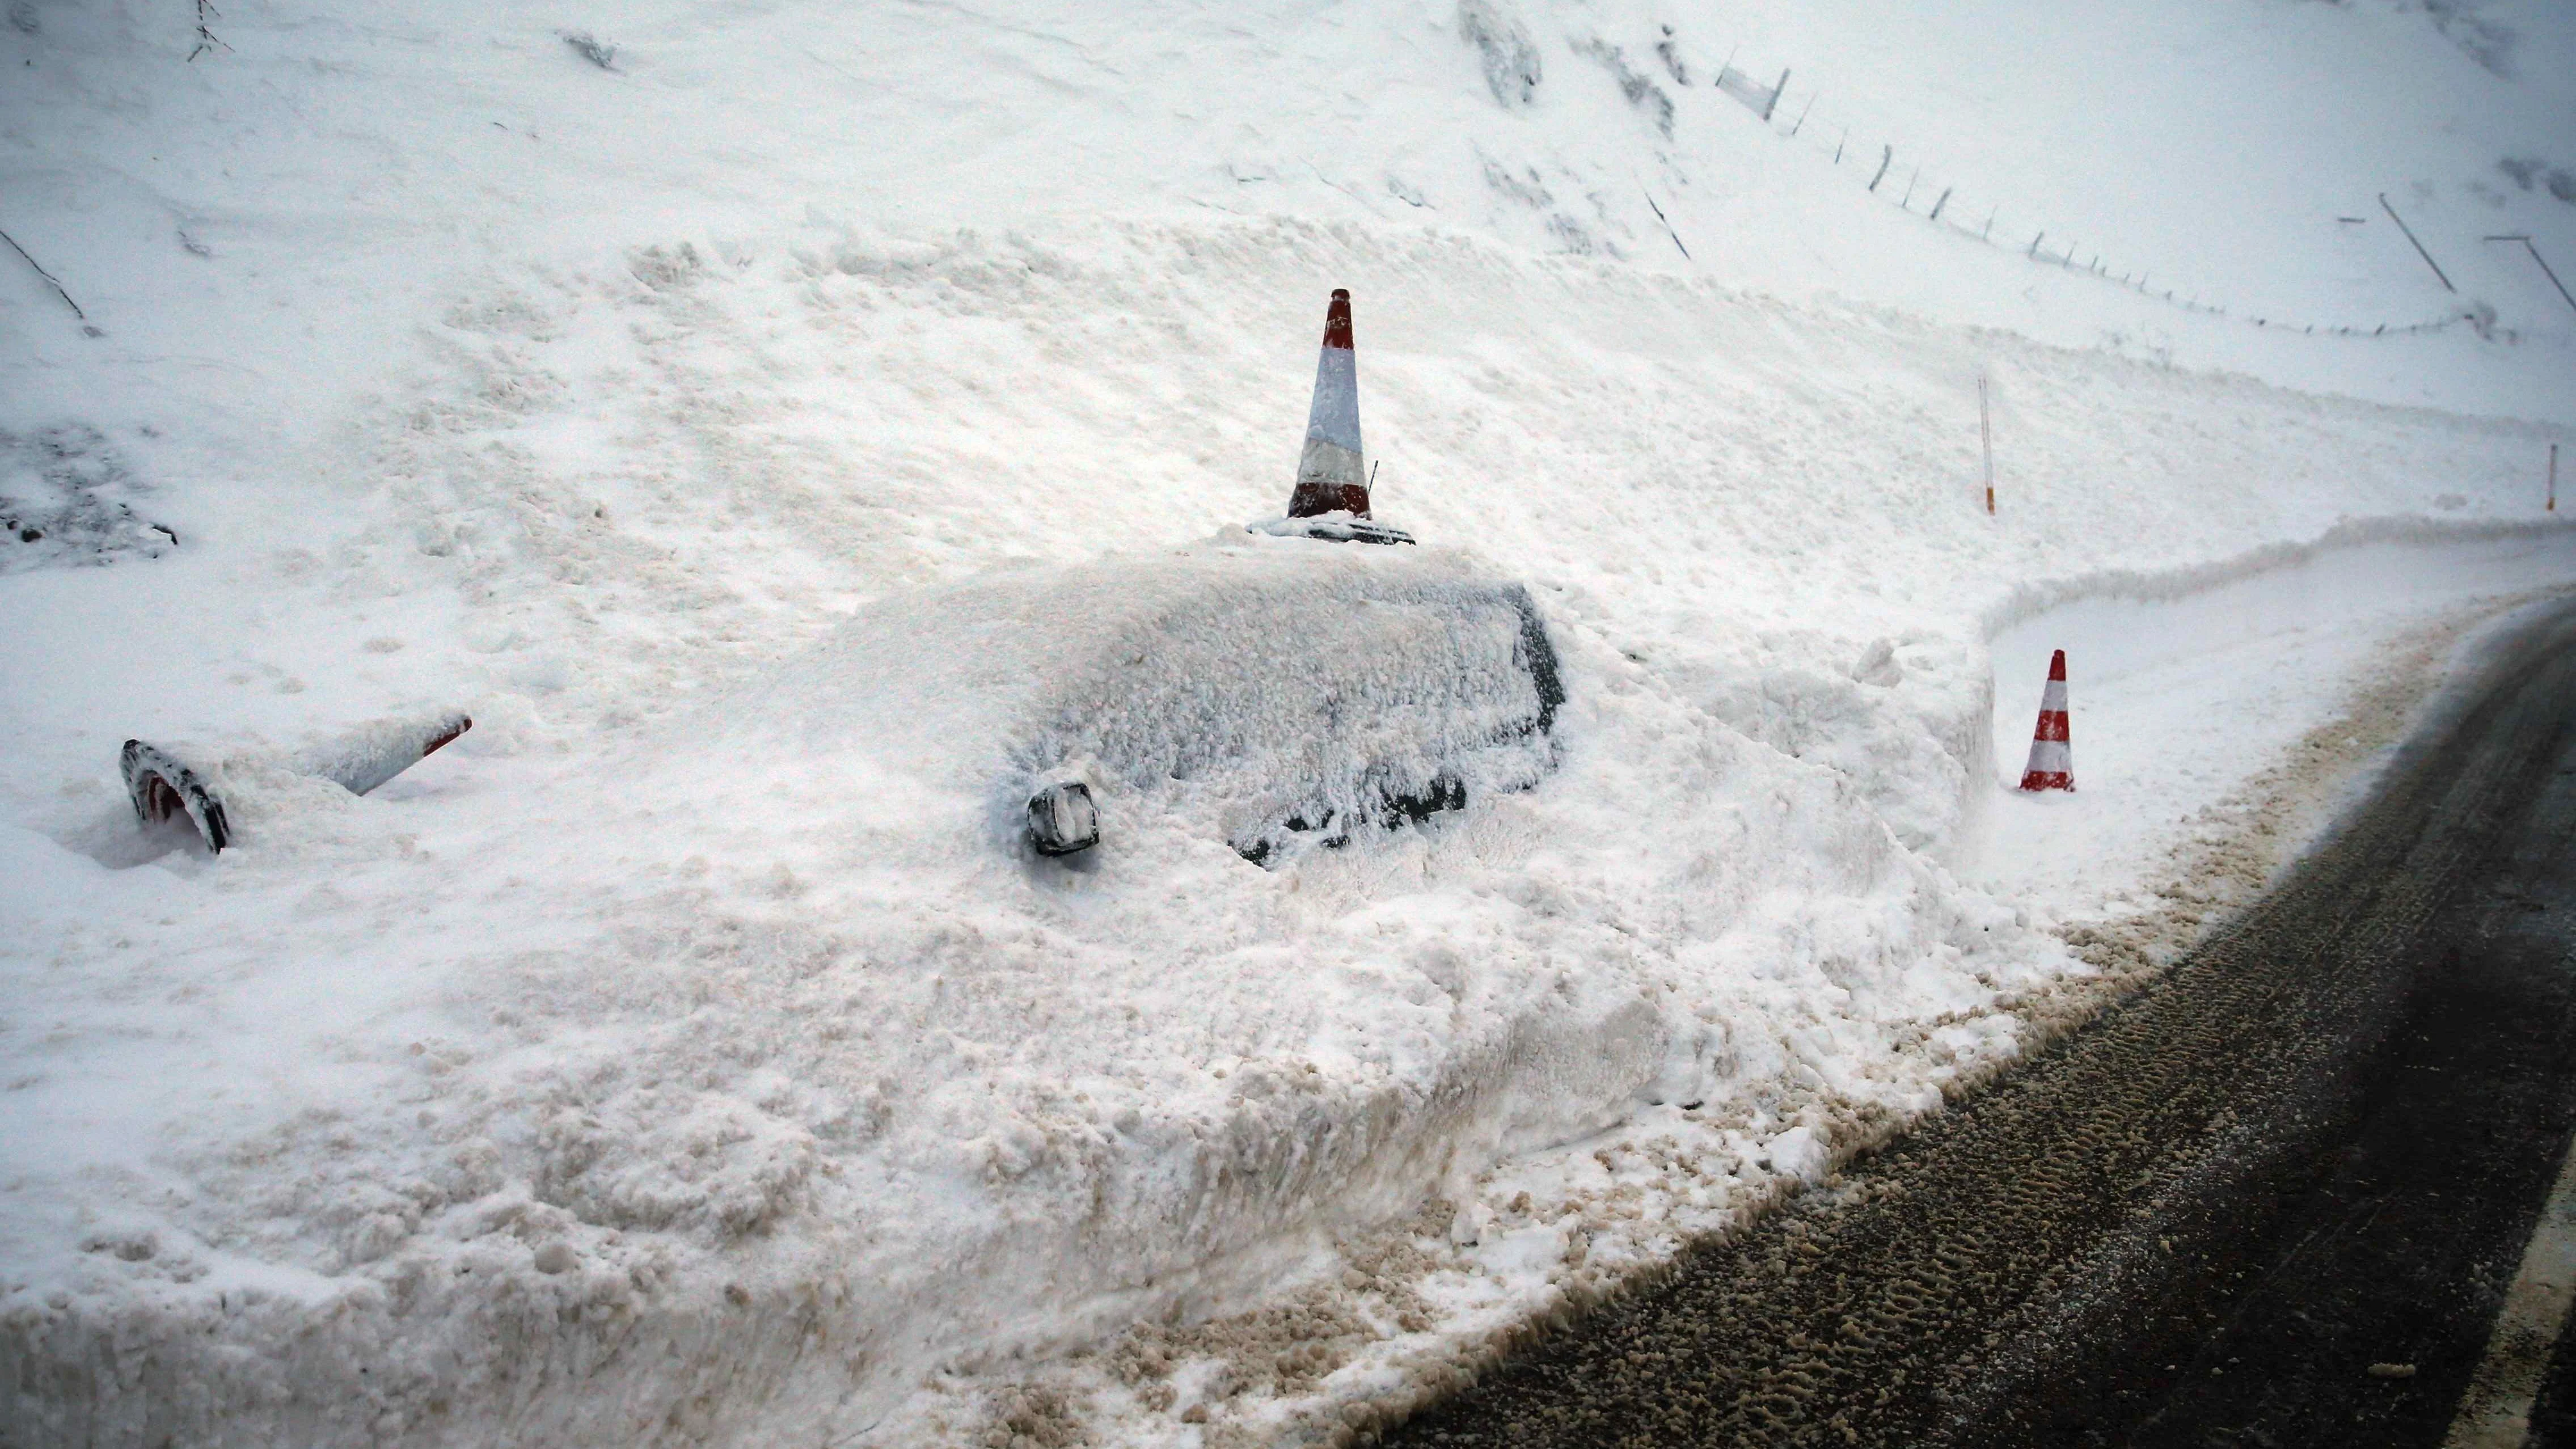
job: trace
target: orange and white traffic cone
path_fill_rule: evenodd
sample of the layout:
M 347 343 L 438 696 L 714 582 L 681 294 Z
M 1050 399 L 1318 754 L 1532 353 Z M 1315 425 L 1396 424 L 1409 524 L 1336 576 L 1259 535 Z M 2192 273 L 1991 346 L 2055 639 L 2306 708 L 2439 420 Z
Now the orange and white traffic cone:
M 1370 520 L 1370 493 L 1359 420 L 1355 347 L 1349 291 L 1336 288 L 1331 293 L 1307 431 L 1286 518 L 1253 526 L 1261 532 L 1343 541 L 1412 543 L 1409 533 Z
M 2074 790 L 2071 764 L 2065 651 L 2054 651 L 2025 774 L 2018 788 L 2023 791 L 2064 790 Z

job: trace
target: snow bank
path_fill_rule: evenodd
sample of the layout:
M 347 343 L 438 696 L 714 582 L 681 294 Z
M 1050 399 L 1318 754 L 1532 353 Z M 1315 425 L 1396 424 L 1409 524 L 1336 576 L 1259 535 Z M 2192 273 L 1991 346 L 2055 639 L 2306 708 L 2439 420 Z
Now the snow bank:
M 2267 548 L 2222 564 L 2165 577 L 2102 575 L 1997 634 L 1990 644 L 1998 690 L 1993 747 L 2000 766 L 2026 751 L 2050 652 L 2067 649 L 2083 724 L 2074 741 L 2079 791 L 2067 800 L 1999 797 L 1960 872 L 2025 904 L 2042 923 L 2095 921 L 2142 909 L 2138 888 L 2164 885 L 2172 852 L 2242 831 L 2245 809 L 2296 784 L 2317 793 L 2281 824 L 2263 865 L 2286 865 L 2308 834 L 2368 780 L 2395 741 L 2377 737 L 2327 779 L 2296 781 L 2304 757 L 2321 748 L 2309 735 L 2372 691 L 2411 672 L 2418 695 L 2439 681 L 2461 632 L 2516 599 L 2564 586 L 2567 538 L 2557 527 L 2438 530 L 2436 525 L 2383 522 L 2339 531 L 2313 546 Z M 2326 745 L 2361 744 L 2362 725 Z
M 103 1156 L 116 1132 L 87 1081 L 58 1077 L 15 1150 L 76 1153 L 57 1198 L 13 1161 L 20 1196 L 85 1221 L 78 1181 L 125 1183 L 120 1222 L 53 1239 L 21 1216 L 11 1261 L 55 1265 L 11 1300 L 12 1354 L 47 1366 L 49 1432 L 204 1439 L 507 1432 L 614 1439 L 672 1433 L 673 1373 L 730 1377 L 720 1437 L 760 1422 L 876 1423 L 933 1367 L 1080 1342 L 1135 1319 L 1226 1303 L 1342 1234 L 1367 1231 L 1500 1156 L 1582 1137 L 1626 1118 L 1649 1092 L 1697 1102 L 1777 1058 L 1715 1002 L 1788 970 L 1904 1022 L 1973 1000 L 1931 963 L 2004 959 L 1938 886 L 1820 770 L 1796 767 L 1648 687 L 1645 673 L 1594 642 L 1573 667 L 1605 685 L 1566 707 L 1567 765 L 1545 785 L 1436 825 L 1263 872 L 1209 831 L 1143 833 L 1086 874 L 1032 870 L 982 841 L 944 856 L 919 848 L 935 805 L 811 742 L 903 700 L 839 709 L 866 672 L 808 671 L 762 701 L 801 696 L 693 757 L 668 745 L 549 779 L 542 797 L 390 852 L 357 801 L 334 801 L 336 841 L 277 799 L 219 865 L 178 859 L 134 964 L 200 1004 L 169 1045 L 195 1066 L 153 1083 L 175 1106 L 244 1096 L 237 1056 L 267 1057 L 292 1112 L 245 1139 Z M 191 965 L 169 954 L 205 924 L 177 895 L 283 889 L 303 919 L 364 928 L 368 943 L 205 942 Z M 78 858 L 59 854 L 15 875 L 73 920 Z M 337 1002 L 325 1032 L 259 1010 L 281 988 Z M 423 869 L 389 918 L 382 870 Z M 296 978 L 242 981 L 243 946 Z M 1876 1027 L 1836 1031 L 1859 1071 Z
M 26 1404 L 52 1434 L 738 1441 L 793 1423 L 907 1441 L 982 1431 L 986 1385 L 1142 1321 L 1219 1322 L 1364 1251 L 1379 1268 L 1332 1304 L 1325 1357 L 1283 1358 L 1304 1327 L 1169 1342 L 1176 1379 L 1070 1379 L 1074 1420 L 1168 1436 L 1194 1393 L 1217 1424 L 1272 1424 L 1722 1223 L 2016 1050 L 2019 996 L 2083 968 L 2012 906 L 1950 875 L 1993 768 L 1980 626 L 2024 577 L 2208 560 L 2462 491 L 2470 519 L 2518 505 L 2531 429 L 2296 396 L 2105 357 L 1748 299 L 1699 283 L 1510 256 L 1457 238 L 1255 228 L 1104 233 L 1079 250 L 961 238 L 895 266 L 853 242 L 647 283 L 635 268 L 516 295 L 538 334 L 487 355 L 520 403 L 494 410 L 488 372 L 381 415 L 363 499 L 227 566 L 125 576 L 190 603 L 150 622 L 239 677 L 194 713 L 250 734 L 431 672 L 464 684 L 477 729 L 369 799 L 280 788 L 221 859 L 118 854 L 131 830 L 78 734 L 79 692 L 11 692 L 46 752 L 14 756 L 12 1106 L 7 1353 L 54 1386 Z M 1058 755 L 1009 759 L 1010 741 L 1046 738 L 1043 641 L 1069 628 L 1091 658 L 1159 618 L 1224 555 L 1380 569 L 1389 556 L 1245 534 L 1067 574 L 1008 563 L 1189 535 L 1274 509 L 1295 435 L 1302 321 L 1268 332 L 1233 315 L 1313 272 L 1382 279 L 1385 348 L 1362 368 L 1382 449 L 1381 510 L 1433 540 L 1473 540 L 1424 566 L 1525 581 L 1564 654 L 1559 770 L 1468 812 L 1263 871 L 1178 807 L 1077 872 L 1011 856 L 965 824 L 1000 798 L 900 764 L 904 740 L 1030 772 L 1116 751 L 1059 731 Z M 1974 357 L 2013 380 L 2002 519 L 1973 505 L 1969 429 L 1944 444 L 1874 424 L 1971 398 Z M 88 574 L 31 576 L 13 677 L 146 624 L 89 605 Z M 1011 447 L 1095 414 L 1101 376 L 1132 376 L 1145 403 L 1114 465 Z M 290 607 L 322 622 L 276 674 L 259 673 L 244 610 Z M 1365 1245 L 1445 1203 L 1410 1270 Z M 2298 466 L 2334 483 L 2270 494 L 2243 482 Z M 1221 627 L 1174 658 L 1225 659 Z

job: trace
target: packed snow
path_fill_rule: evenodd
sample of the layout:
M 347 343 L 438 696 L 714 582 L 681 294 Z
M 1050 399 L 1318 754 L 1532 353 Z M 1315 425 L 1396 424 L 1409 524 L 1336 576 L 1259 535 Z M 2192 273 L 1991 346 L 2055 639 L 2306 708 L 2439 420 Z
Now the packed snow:
M 2501 232 L 2574 260 L 2576 23 L 2552 7 L 1975 5 L 1893 16 L 1853 3 L 1677 12 L 1638 2 L 825 8 L 227 5 L 202 46 L 189 7 L 17 2 L 0 37 L 0 231 L 0 305 L 0 835 L 0 1434 L 13 1442 L 1232 1445 L 1348 1439 L 1513 1333 L 1766 1206 L 2011 1060 L 2102 976 L 2083 932 L 2142 910 L 2178 857 L 2415 652 L 2576 579 L 2576 539 L 2542 509 L 2547 448 L 2576 440 L 2576 319 Z M 1267 537 L 1295 472 L 1327 290 L 1350 288 L 1375 512 L 1421 548 Z M 1417 789 L 1472 755 L 1465 806 L 1252 862 L 1236 838 L 1313 788 L 1348 813 L 1391 758 Z M 237 837 L 220 856 L 136 823 L 116 767 L 127 737 L 184 747 L 221 777 Z M 457 708 L 474 729 L 363 798 L 298 768 L 357 726 Z M 2049 650 L 2070 652 L 2075 794 L 2011 795 Z M 1058 862 L 1016 848 L 1012 811 L 1068 778 L 1097 792 L 1103 844 Z M 1535 610 L 1566 694 L 1534 735 L 1517 605 Z M 1348 701 L 1371 748 L 1335 763 L 1281 719 Z M 1247 750 L 1199 774 L 1172 766 L 1231 711 Z M 1996 513 L 1985 512 L 1979 381 L 1992 401 Z

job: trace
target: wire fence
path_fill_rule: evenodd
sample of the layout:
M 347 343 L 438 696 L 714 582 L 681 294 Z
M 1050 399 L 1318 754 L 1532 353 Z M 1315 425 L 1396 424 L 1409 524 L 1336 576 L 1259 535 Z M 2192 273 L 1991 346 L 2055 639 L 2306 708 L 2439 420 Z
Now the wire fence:
M 2158 287 L 2159 276 L 2150 269 L 2124 267 L 2051 227 L 2009 215 L 2000 203 L 1979 203 L 1900 152 L 1892 141 L 1861 141 L 1848 125 L 1815 118 L 1816 91 L 1793 105 L 1787 90 L 1793 70 L 1784 68 L 1774 80 L 1738 68 L 1730 58 L 1717 74 L 1715 88 L 1738 102 L 1767 129 L 1850 172 L 1871 196 L 1983 246 L 2021 254 L 2032 264 L 2080 274 L 2180 310 L 2232 320 L 2258 329 L 2350 338 L 2383 338 L 2433 333 L 2467 325 L 2485 335 L 2495 326 L 2492 310 L 2464 304 L 2439 317 L 2405 322 L 2325 323 L 2208 300 L 2179 286 Z

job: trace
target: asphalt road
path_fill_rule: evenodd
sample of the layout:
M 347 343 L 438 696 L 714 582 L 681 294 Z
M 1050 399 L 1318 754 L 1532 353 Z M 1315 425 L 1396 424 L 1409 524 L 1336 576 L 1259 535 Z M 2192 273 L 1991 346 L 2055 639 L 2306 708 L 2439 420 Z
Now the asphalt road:
M 2473 1379 L 2484 1403 L 2537 1379 L 2530 1443 L 2576 1445 L 2576 1356 L 2552 1331 L 2489 1343 L 2576 1124 L 2576 603 L 2525 621 L 2391 767 L 2375 795 L 2325 847 L 2138 997 L 1852 1171 L 1842 1192 L 1815 1194 L 1524 1353 L 1386 1435 L 1407 1446 L 1940 1445 L 2443 1445 Z

